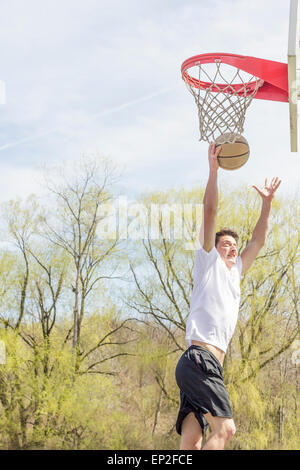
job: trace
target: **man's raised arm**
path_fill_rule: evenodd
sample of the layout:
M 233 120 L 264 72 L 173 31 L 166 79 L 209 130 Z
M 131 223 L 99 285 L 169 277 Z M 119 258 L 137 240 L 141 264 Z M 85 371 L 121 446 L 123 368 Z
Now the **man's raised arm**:
M 279 186 L 281 182 L 278 177 L 272 179 L 272 180 L 269 186 L 266 178 L 265 182 L 265 186 L 261 189 L 255 186 L 253 186 L 258 192 L 262 199 L 262 203 L 261 214 L 252 234 L 252 238 L 246 247 L 241 254 L 242 263 L 243 267 L 242 270 L 242 274 L 245 274 L 250 267 L 254 261 L 258 253 L 263 246 L 266 240 L 268 229 L 269 217 L 271 209 L 272 200 L 276 191 Z
M 218 205 L 218 193 L 217 174 L 219 166 L 218 162 L 217 157 L 221 149 L 221 145 L 216 152 L 215 149 L 215 144 L 210 143 L 208 152 L 209 168 L 209 178 L 207 184 L 203 201 L 203 245 L 203 249 L 208 252 L 213 248 L 215 244 L 216 224 L 217 213 Z

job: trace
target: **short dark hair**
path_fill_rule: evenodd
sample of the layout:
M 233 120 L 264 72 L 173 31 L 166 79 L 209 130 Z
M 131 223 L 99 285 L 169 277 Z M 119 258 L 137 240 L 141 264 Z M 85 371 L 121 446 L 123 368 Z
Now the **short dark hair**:
M 222 229 L 216 233 L 215 241 L 215 245 L 216 247 L 218 242 L 220 238 L 221 237 L 227 235 L 232 237 L 236 240 L 237 244 L 238 242 L 239 237 L 238 234 L 234 231 L 230 229 L 224 228 Z

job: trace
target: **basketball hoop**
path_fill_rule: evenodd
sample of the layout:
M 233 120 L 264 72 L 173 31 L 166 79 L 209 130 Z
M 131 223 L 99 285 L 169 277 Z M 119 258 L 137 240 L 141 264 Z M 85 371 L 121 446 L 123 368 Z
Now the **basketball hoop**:
M 254 98 L 258 98 L 279 101 L 288 101 L 287 64 L 233 54 L 221 54 L 213 53 L 194 56 L 186 60 L 181 67 L 182 77 L 195 100 L 198 109 L 200 140 L 208 141 L 215 140 L 221 135 L 226 134 L 226 142 L 234 143 L 237 135 L 243 133 L 246 111 Z

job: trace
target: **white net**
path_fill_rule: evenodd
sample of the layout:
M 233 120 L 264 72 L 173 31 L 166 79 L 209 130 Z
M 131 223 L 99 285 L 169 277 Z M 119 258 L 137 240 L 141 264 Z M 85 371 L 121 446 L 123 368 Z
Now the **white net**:
M 211 63 L 205 64 L 199 63 L 183 74 L 183 78 L 189 90 L 194 97 L 198 110 L 200 136 L 200 140 L 209 141 L 215 141 L 217 137 L 226 133 L 228 136 L 226 142 L 234 142 L 237 134 L 242 134 L 244 130 L 245 115 L 246 111 L 257 92 L 264 82 L 260 79 L 229 65 L 222 63 L 220 58 Z M 190 71 L 197 71 L 196 79 L 194 73 L 190 75 Z

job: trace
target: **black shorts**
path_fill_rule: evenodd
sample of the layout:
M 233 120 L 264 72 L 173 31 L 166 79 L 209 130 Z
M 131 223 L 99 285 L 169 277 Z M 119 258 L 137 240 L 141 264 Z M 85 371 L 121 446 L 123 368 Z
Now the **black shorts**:
M 180 389 L 180 408 L 176 424 L 176 432 L 181 435 L 181 428 L 184 418 L 191 412 L 193 412 L 201 427 L 204 435 L 208 427 L 208 423 L 202 414 L 210 413 L 213 416 L 217 416 L 227 418 L 232 418 L 232 412 L 228 394 L 224 382 L 222 366 L 213 353 L 202 347 L 197 345 L 191 345 L 183 354 L 178 362 L 175 373 L 177 384 Z

